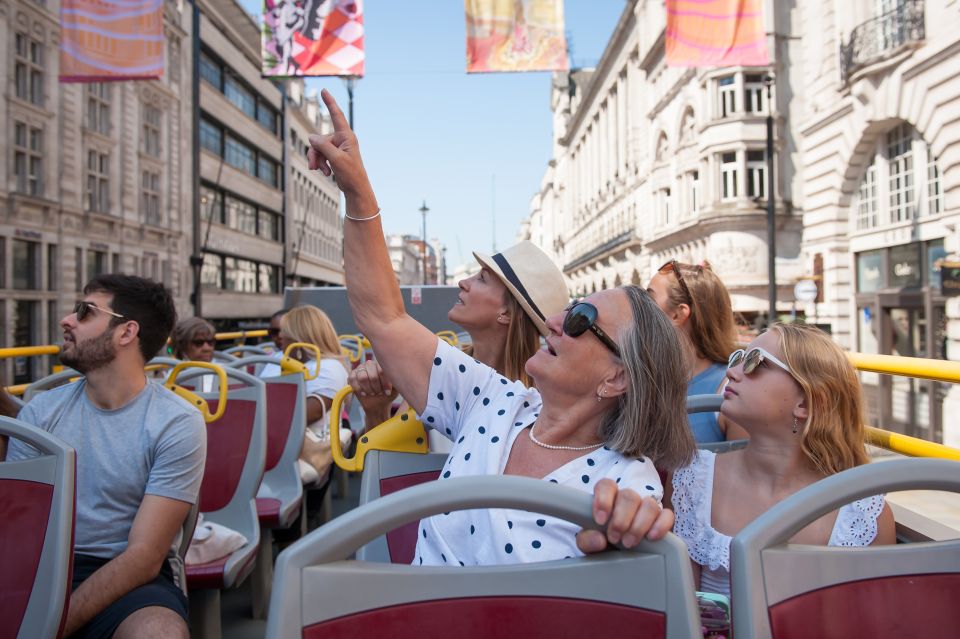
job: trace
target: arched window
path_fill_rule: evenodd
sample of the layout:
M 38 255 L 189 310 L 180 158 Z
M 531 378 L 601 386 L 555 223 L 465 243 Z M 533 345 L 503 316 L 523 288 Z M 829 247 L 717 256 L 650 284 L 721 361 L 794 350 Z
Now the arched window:
M 936 158 L 927 144 L 909 123 L 901 123 L 878 139 L 869 156 L 853 202 L 854 222 L 856 230 L 863 230 L 910 220 L 942 212 L 944 208 L 941 175 Z
M 691 142 L 695 139 L 696 127 L 696 122 L 693 109 L 688 107 L 685 111 L 681 120 L 680 133 L 679 131 L 681 145 Z
M 659 137 L 657 143 L 655 154 L 655 160 L 659 162 L 663 161 L 666 157 L 668 142 L 667 135 L 663 132 L 661 132 Z

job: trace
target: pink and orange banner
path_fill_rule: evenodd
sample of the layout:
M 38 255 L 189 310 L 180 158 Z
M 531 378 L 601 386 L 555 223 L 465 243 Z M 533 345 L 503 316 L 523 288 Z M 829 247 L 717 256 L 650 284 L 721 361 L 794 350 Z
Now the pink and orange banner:
M 667 64 L 671 66 L 693 67 L 766 66 L 769 61 L 761 0 L 666 0 L 667 23 L 665 48 Z
M 264 0 L 264 17 L 262 31 L 262 71 L 265 76 L 363 76 L 365 62 L 363 12 L 363 0 Z
M 93 82 L 138 79 L 153 79 L 161 77 L 164 67 L 163 0 L 62 0 L 61 9 L 60 82 Z
M 564 34 L 563 0 L 465 0 L 467 37 L 467 73 L 498 72 L 549 71 L 568 69 L 567 49 Z

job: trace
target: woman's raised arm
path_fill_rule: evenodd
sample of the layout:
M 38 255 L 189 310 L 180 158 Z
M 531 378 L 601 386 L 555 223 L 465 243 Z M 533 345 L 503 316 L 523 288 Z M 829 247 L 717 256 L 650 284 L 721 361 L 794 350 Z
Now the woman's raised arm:
M 379 208 L 360 155 L 358 142 L 343 113 L 330 93 L 323 89 L 321 96 L 329 111 L 334 129 L 331 135 L 310 135 L 308 158 L 311 169 L 319 169 L 326 177 L 332 174 L 345 197 L 346 215 L 344 222 L 344 268 L 349 302 L 358 328 L 370 341 L 378 360 L 387 376 L 415 410 L 421 412 L 425 408 L 432 363 L 439 340 L 431 331 L 407 315 L 389 257 L 379 216 Z

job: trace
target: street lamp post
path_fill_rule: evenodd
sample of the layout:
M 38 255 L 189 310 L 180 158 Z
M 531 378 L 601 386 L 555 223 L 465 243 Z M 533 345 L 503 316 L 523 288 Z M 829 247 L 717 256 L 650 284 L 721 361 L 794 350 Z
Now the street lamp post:
M 768 325 L 776 320 L 776 303 L 777 297 L 776 274 L 776 248 L 774 180 L 773 114 L 772 87 L 774 80 L 773 76 L 768 74 L 763 80 L 766 87 L 767 106 L 766 131 L 767 190 L 767 231 L 768 253 L 768 301 L 769 305 L 768 320 Z
M 427 246 L 426 223 L 426 215 L 429 210 L 424 200 L 422 205 L 419 210 L 422 215 L 422 239 L 423 261 L 423 284 L 427 285 Z

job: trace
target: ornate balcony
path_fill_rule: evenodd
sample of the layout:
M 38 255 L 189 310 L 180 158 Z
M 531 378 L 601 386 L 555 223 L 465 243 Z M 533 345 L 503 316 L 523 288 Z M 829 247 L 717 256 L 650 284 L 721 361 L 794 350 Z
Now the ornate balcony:
M 908 43 L 921 40 L 925 38 L 924 9 L 923 0 L 899 0 L 897 6 L 891 10 L 859 25 L 852 31 L 848 42 L 840 46 L 841 70 L 842 81 L 846 83 L 853 73 L 875 61 L 892 51 Z

